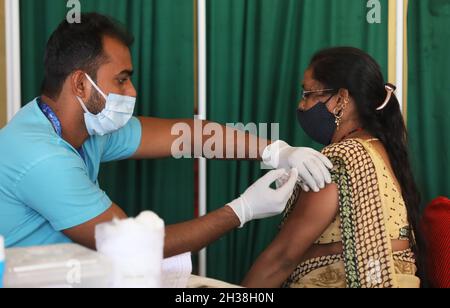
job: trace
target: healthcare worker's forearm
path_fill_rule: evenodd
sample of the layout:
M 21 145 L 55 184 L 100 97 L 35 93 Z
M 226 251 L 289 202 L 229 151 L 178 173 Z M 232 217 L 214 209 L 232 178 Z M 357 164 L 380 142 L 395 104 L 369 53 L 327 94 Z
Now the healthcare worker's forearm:
M 264 150 L 272 141 L 262 138 L 236 128 L 225 126 L 214 122 L 198 120 L 189 120 L 188 123 L 194 133 L 191 140 L 192 148 L 192 155 L 195 157 L 204 157 L 210 159 L 226 159 L 234 160 L 238 159 L 253 160 L 260 160 Z
M 188 222 L 172 225 L 166 227 L 166 232 L 164 253 L 164 257 L 166 258 L 188 252 L 195 252 L 199 251 L 221 237 L 228 232 L 236 228 L 240 225 L 240 221 L 236 215 L 230 207 L 226 206 L 207 215 Z
M 149 118 L 143 117 L 139 119 L 142 126 L 142 139 L 141 144 L 133 158 L 138 159 L 147 159 L 168 157 L 187 158 L 193 158 L 204 157 L 210 159 L 247 159 L 260 160 L 264 149 L 272 142 L 270 141 L 239 130 L 208 121 L 204 121 L 191 119 L 169 119 Z

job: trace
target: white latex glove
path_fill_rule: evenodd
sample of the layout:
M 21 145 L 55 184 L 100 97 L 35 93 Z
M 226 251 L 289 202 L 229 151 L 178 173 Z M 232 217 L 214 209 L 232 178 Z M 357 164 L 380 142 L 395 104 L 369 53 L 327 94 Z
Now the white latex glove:
M 285 142 L 280 140 L 268 146 L 264 151 L 262 157 L 264 163 L 273 168 L 283 168 L 287 170 L 295 167 L 299 173 L 299 183 L 304 191 L 308 191 L 311 189 L 316 192 L 325 187 L 325 184 L 331 184 L 331 176 L 329 171 L 333 166 L 327 157 L 320 153 L 310 148 L 298 148 L 292 147 Z
M 285 175 L 275 181 L 277 189 L 278 188 L 284 185 L 289 179 L 289 174 L 285 173 Z M 301 189 L 306 192 L 309 192 L 310 190 L 310 189 L 299 177 L 297 180 L 297 184 L 300 185 Z
M 272 170 L 247 189 L 240 197 L 227 205 L 231 207 L 238 217 L 241 223 L 240 229 L 248 222 L 255 219 L 259 219 L 271 217 L 279 214 L 284 210 L 287 203 L 293 192 L 298 176 L 298 172 L 295 168 L 291 170 L 289 179 L 283 186 L 275 190 L 270 187 L 271 184 L 287 173 L 284 169 Z

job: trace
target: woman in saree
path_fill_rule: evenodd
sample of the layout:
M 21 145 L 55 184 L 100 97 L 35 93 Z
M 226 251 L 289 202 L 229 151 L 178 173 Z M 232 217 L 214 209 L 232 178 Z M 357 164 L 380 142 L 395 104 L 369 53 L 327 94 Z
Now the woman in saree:
M 398 101 L 395 95 L 395 86 L 385 83 L 379 65 L 369 55 L 358 49 L 346 47 L 321 50 L 313 58 L 304 76 L 302 100 L 298 110 L 298 119 L 302 128 L 311 138 L 327 146 L 322 152 L 335 164 L 332 172 L 333 182 L 318 193 L 304 191 L 300 182 L 287 206 L 285 216 L 279 234 L 257 260 L 243 282 L 245 287 L 281 287 L 298 288 L 321 287 L 366 287 L 371 288 L 408 287 L 415 288 L 420 287 L 420 280 L 417 275 L 418 237 L 417 229 L 419 198 L 409 162 L 406 130 Z

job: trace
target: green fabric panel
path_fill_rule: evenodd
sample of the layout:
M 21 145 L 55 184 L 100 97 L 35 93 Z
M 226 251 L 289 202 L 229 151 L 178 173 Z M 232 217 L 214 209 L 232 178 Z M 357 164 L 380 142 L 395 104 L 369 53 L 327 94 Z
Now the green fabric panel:
M 209 119 L 224 123 L 248 122 L 265 123 L 280 123 L 280 137 L 294 145 L 319 147 L 307 138 L 297 123 L 296 114 L 301 87 L 300 83 L 312 55 L 321 48 L 341 45 L 348 45 L 364 49 L 374 56 L 387 74 L 387 1 L 382 1 L 382 16 L 381 24 L 369 24 L 365 18 L 368 12 L 366 0 L 244 0 L 240 1 L 220 0 L 209 0 L 208 5 L 208 104 Z M 252 223 L 243 229 L 232 233 L 210 247 L 208 251 L 208 276 L 235 283 L 239 283 L 255 259 L 270 242 L 276 233 L 280 217 L 273 219 Z M 235 198 L 262 174 L 258 163 L 244 162 L 214 162 L 208 164 L 208 200 L 209 210 L 219 207 Z
M 193 2 L 184 0 L 81 0 L 82 12 L 97 12 L 109 15 L 123 22 L 136 39 L 132 49 L 135 72 L 133 82 L 138 92 L 136 115 L 175 118 L 192 118 L 194 106 L 193 21 Z M 122 206 L 129 215 L 135 215 L 143 210 L 150 209 L 155 211 L 169 223 L 178 222 L 193 218 L 194 210 L 193 160 L 166 160 L 112 163 L 103 166 L 100 178 L 101 185 L 114 202 Z M 43 75 L 43 56 L 47 39 L 67 14 L 66 1 L 44 0 L 20 0 L 22 54 L 22 87 L 23 103 L 27 102 L 40 94 L 40 87 Z
M 409 69 L 408 126 L 413 164 L 415 168 L 416 178 L 422 195 L 423 207 L 438 196 L 450 196 L 450 139 L 449 135 L 450 129 L 450 106 L 449 102 L 450 84 L 450 60 L 449 56 L 450 44 L 450 1 L 444 0 L 409 0 L 408 31 Z

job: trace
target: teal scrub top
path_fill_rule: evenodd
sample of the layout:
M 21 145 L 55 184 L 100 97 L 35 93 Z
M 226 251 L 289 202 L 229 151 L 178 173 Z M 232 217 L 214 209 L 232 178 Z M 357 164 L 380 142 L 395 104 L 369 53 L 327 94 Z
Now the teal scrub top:
M 91 136 L 82 146 L 84 159 L 78 151 L 60 137 L 39 107 L 36 99 L 20 110 L 8 125 L 0 130 L 0 234 L 4 236 L 6 248 L 46 245 L 72 242 L 61 231 L 80 225 L 104 213 L 113 204 L 105 192 L 101 190 L 97 179 L 101 163 L 130 158 L 137 150 L 141 142 L 142 130 L 140 122 L 135 116 L 123 128 L 107 136 Z

